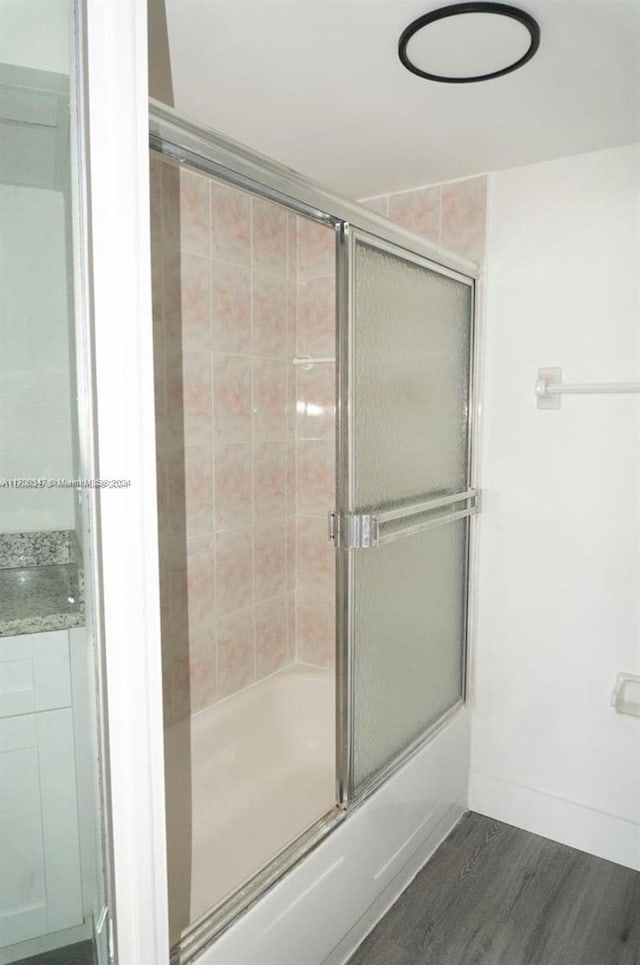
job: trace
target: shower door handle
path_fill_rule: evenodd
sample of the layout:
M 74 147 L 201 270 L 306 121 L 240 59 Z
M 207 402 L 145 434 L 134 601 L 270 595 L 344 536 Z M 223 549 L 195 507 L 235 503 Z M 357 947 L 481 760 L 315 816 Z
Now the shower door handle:
M 477 514 L 480 510 L 480 492 L 474 489 L 470 489 L 463 492 L 427 500 L 391 510 L 383 510 L 357 514 L 346 514 L 341 521 L 334 513 L 330 539 L 334 539 L 338 547 L 349 549 L 366 549 L 373 548 L 408 537 L 433 527 Z

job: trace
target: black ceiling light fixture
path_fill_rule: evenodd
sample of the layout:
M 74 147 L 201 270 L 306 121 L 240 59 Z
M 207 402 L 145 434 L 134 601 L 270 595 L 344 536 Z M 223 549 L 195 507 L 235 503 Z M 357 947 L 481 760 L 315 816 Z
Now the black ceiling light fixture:
M 406 27 L 399 38 L 398 55 L 404 66 L 419 77 L 439 82 L 456 84 L 477 82 L 502 76 L 521 67 L 531 59 L 538 49 L 540 41 L 540 26 L 531 15 L 516 7 L 506 4 L 480 1 L 466 2 L 445 6 L 419 17 Z

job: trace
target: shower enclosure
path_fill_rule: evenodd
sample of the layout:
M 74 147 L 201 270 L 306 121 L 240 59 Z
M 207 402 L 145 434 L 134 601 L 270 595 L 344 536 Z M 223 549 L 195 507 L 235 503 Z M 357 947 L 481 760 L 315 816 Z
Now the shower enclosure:
M 152 228 L 167 810 L 170 910 L 175 962 L 188 962 L 335 827 L 348 825 L 350 814 L 447 724 L 464 705 L 471 518 L 478 508 L 473 466 L 474 264 L 438 247 L 155 104 L 151 113 Z

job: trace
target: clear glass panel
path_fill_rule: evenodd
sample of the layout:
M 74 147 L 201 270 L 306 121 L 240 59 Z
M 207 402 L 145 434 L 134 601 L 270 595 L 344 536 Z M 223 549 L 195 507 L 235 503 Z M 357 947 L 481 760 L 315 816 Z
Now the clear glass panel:
M 355 573 L 355 784 L 359 787 L 389 763 L 461 697 L 463 684 L 463 646 L 466 596 L 467 520 L 458 520 L 371 550 L 355 551 Z
M 151 153 L 151 195 L 159 519 L 170 930 L 172 945 L 197 921 L 225 902 L 335 805 L 335 552 L 327 537 L 327 515 L 335 503 L 335 231 L 187 166 L 180 168 Z
M 70 0 L 0 2 L 0 479 L 0 803 L 0 961 L 55 961 L 105 965 L 108 960 L 103 812 L 96 687 L 97 665 L 91 566 L 92 496 L 73 482 L 91 475 L 80 454 L 91 451 L 91 417 L 83 396 L 89 370 L 80 348 L 88 343 L 83 317 L 81 338 L 76 341 L 74 248 L 78 244 L 74 107 L 74 3 Z
M 470 356 L 471 286 L 357 241 L 355 257 L 355 324 L 353 406 L 355 504 L 359 511 L 369 507 L 384 508 L 443 493 L 465 490 L 468 476 L 468 394 Z

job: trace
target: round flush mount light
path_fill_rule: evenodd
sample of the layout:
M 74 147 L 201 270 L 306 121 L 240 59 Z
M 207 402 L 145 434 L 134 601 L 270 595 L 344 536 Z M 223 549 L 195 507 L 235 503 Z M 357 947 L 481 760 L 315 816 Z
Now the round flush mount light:
M 419 17 L 406 27 L 399 39 L 398 54 L 403 65 L 414 74 L 430 80 L 455 84 L 476 82 L 501 76 L 520 68 L 533 57 L 540 45 L 540 27 L 532 16 L 516 7 L 502 3 L 484 2 L 466 2 L 443 7 Z

